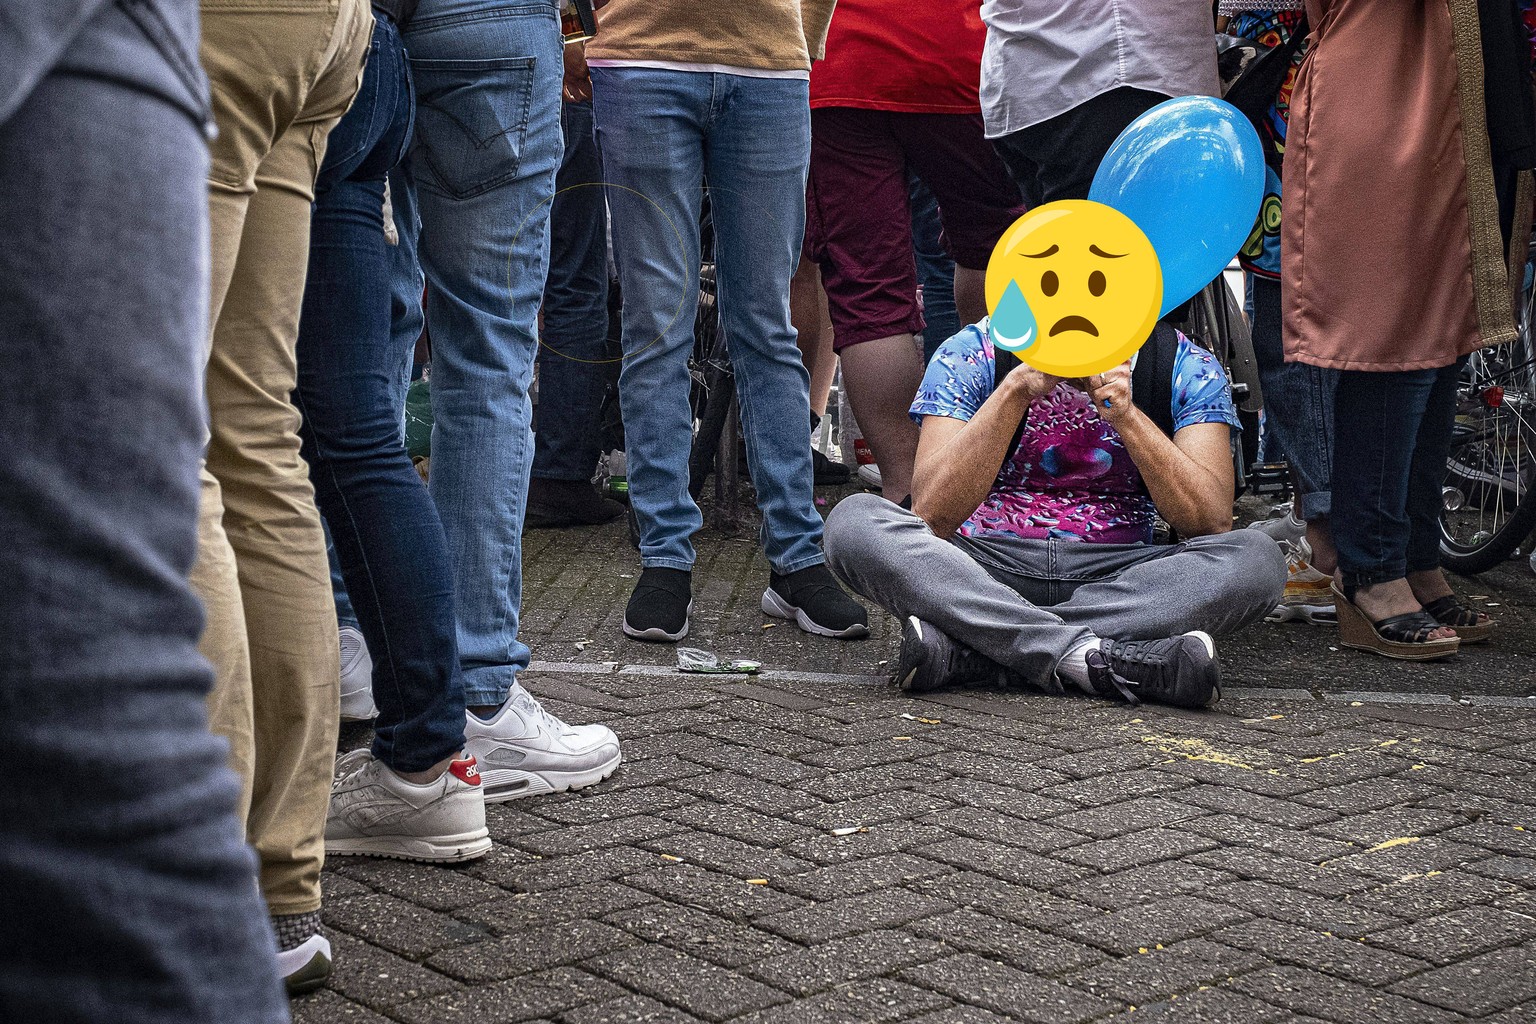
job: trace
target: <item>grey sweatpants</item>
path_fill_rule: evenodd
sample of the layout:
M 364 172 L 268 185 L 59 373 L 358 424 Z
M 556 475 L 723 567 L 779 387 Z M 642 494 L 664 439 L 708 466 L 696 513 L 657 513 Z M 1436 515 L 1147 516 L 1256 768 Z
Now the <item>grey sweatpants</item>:
M 938 538 L 918 516 L 882 498 L 863 493 L 840 501 L 828 518 L 824 540 L 830 566 L 852 589 L 899 616 L 914 615 L 1037 685 L 1052 689 L 1055 667 L 1070 650 L 1091 635 L 1116 640 L 1161 638 L 1195 630 L 1224 635 L 1263 618 L 1281 598 L 1287 574 L 1285 559 L 1272 539 L 1254 531 L 1240 530 L 1169 545 L 1125 545 L 1022 539 L 1008 535 Z

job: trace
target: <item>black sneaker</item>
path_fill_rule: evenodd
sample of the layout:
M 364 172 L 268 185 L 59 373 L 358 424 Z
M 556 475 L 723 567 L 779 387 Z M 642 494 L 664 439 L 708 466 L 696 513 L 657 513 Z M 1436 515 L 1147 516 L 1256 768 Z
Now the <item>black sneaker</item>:
M 851 475 L 851 470 L 847 466 L 840 463 L 835 463 L 828 459 L 820 450 L 813 448 L 812 453 L 814 480 L 814 485 L 842 485 L 849 482 Z
M 524 528 L 531 529 L 605 524 L 624 514 L 626 508 L 618 502 L 602 497 L 589 481 L 531 478 L 525 510 Z
M 846 639 L 860 639 L 869 636 L 868 615 L 865 609 L 845 593 L 825 564 L 818 564 L 787 575 L 771 574 L 770 585 L 763 593 L 761 608 L 765 614 L 779 618 L 794 619 L 801 630 L 818 635 Z
M 1006 670 L 990 659 L 954 640 L 934 626 L 914 616 L 908 616 L 903 624 L 901 645 L 893 680 L 898 689 L 908 692 L 924 692 L 944 687 L 1001 682 Z
M 667 568 L 654 567 L 643 569 L 626 608 L 622 631 L 633 639 L 658 642 L 677 642 L 688 635 L 691 607 L 691 572 Z
M 1204 632 L 1194 631 L 1173 638 L 1139 641 L 1101 641 L 1099 648 L 1088 652 L 1086 658 L 1090 683 L 1101 696 L 1120 696 L 1133 705 L 1145 700 L 1187 708 L 1210 707 L 1220 699 L 1221 670 L 1212 638 Z

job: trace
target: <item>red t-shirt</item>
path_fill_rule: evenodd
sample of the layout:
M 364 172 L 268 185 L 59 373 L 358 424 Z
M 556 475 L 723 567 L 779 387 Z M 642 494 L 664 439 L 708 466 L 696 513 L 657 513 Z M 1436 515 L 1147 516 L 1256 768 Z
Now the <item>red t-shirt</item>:
M 826 58 L 813 66 L 810 85 L 811 107 L 847 107 L 904 112 L 947 113 L 979 113 L 980 64 L 985 35 L 977 0 L 838 0 L 826 42 Z

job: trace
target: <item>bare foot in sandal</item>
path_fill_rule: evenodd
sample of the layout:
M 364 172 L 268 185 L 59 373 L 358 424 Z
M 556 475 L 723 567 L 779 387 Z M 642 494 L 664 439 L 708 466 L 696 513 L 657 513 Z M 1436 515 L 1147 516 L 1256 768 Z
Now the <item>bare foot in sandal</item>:
M 1406 579 L 1400 579 L 1385 583 L 1357 588 L 1352 603 L 1373 622 L 1381 622 L 1396 616 L 1423 611 L 1423 605 Z M 1447 626 L 1442 626 L 1428 635 L 1427 640 L 1446 640 L 1457 637 L 1456 630 Z M 1336 574 L 1336 582 L 1342 590 L 1342 584 Z
M 1495 622 L 1489 615 L 1473 607 L 1458 597 L 1445 578 L 1443 571 L 1438 569 L 1409 573 L 1408 581 L 1414 595 L 1431 616 L 1453 630 L 1464 643 L 1477 643 L 1488 639 L 1494 631 Z

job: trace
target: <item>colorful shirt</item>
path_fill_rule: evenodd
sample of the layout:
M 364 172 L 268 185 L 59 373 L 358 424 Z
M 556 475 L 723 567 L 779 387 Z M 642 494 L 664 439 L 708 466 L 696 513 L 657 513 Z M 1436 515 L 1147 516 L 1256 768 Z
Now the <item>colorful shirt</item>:
M 1267 166 L 1265 193 L 1255 227 L 1237 255 L 1244 268 L 1258 275 L 1275 280 L 1280 278 L 1280 251 L 1282 179 L 1273 166 Z M 1251 11 L 1234 15 L 1227 28 L 1229 34 L 1255 41 L 1267 49 L 1287 44 L 1294 30 L 1300 26 L 1304 16 L 1303 11 Z M 1304 43 L 1297 49 L 1285 79 L 1261 126 L 1267 143 L 1283 158 L 1291 97 L 1299 68 L 1308 48 Z
M 1150 543 L 1156 511 L 1139 472 L 1113 426 L 1096 413 L 1086 393 L 1064 383 L 1031 404 L 1019 447 L 1002 467 L 987 497 L 959 529 L 964 537 L 1002 532 L 1033 539 L 1052 537 L 1100 543 Z M 995 359 L 985 319 L 950 338 L 934 355 L 909 414 L 920 424 L 927 415 L 970 421 L 994 390 Z M 1171 387 L 1174 431 L 1197 423 L 1220 422 L 1240 429 L 1227 376 L 1215 357 L 1180 334 Z

